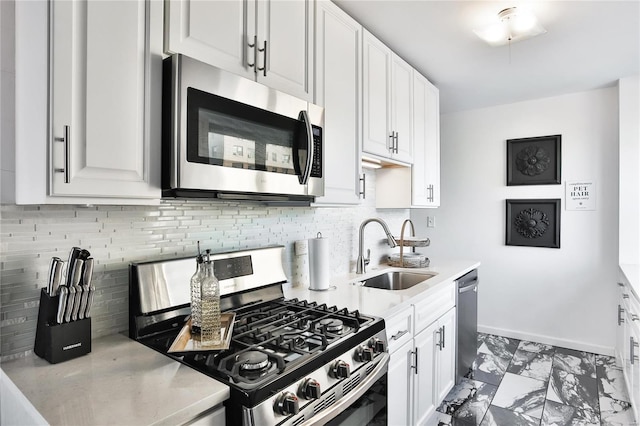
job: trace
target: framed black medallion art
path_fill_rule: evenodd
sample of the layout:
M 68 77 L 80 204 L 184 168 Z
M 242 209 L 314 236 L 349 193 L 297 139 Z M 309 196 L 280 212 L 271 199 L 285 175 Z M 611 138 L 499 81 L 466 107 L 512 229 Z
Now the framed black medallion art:
M 548 136 L 514 139 L 507 140 L 507 186 L 526 185 L 561 184 L 561 135 Z
M 538 247 L 556 248 L 560 248 L 560 211 L 561 213 L 560 199 L 506 199 L 506 245 Z

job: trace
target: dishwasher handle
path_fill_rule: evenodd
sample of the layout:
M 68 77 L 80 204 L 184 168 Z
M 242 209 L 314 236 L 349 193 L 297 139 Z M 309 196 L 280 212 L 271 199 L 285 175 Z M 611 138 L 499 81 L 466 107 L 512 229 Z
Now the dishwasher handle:
M 477 292 L 478 281 L 473 281 L 472 284 L 470 284 L 464 287 L 459 287 L 458 289 L 458 293 L 461 294 L 471 291 Z

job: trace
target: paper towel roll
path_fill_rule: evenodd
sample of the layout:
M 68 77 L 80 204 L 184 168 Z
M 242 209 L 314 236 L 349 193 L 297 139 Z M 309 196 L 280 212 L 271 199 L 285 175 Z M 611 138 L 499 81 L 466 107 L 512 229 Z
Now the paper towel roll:
M 329 268 L 330 261 L 329 242 L 327 238 L 323 238 L 319 232 L 318 234 L 318 238 L 308 239 L 309 253 L 310 287 L 311 290 L 328 290 L 329 288 L 330 277 Z

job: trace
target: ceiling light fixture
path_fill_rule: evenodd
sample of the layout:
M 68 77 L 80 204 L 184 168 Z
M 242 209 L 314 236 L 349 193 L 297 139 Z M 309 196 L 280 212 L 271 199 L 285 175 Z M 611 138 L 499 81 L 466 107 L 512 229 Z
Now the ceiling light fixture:
M 482 29 L 474 31 L 478 36 L 492 46 L 500 46 L 527 39 L 546 33 L 546 29 L 540 25 L 537 19 L 533 13 L 527 10 L 520 8 L 512 7 L 501 10 L 497 15 L 498 21 L 490 24 Z

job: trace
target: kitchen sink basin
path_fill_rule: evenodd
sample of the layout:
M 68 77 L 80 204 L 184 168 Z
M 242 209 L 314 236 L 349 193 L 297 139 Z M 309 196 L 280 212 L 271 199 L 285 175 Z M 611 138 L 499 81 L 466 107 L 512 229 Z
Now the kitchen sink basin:
M 362 285 L 365 287 L 369 287 L 390 290 L 402 290 L 410 288 L 431 278 L 436 275 L 431 274 L 407 272 L 401 271 L 394 271 L 392 272 L 387 272 L 377 276 L 364 280 Z

